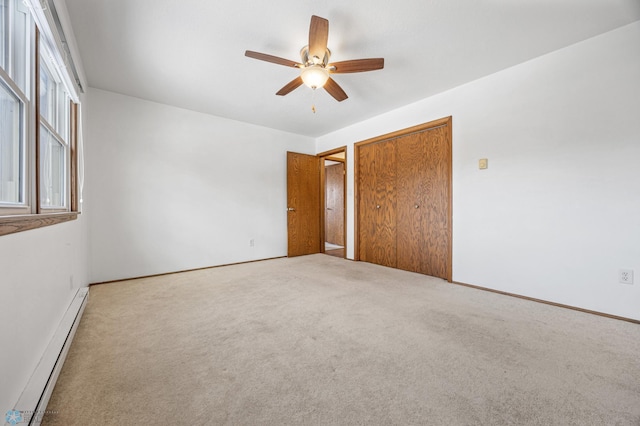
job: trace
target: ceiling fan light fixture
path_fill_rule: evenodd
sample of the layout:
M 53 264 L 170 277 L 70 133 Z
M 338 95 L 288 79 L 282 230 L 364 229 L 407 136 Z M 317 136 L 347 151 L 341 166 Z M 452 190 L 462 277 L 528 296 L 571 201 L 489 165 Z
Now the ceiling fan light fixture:
M 324 86 L 327 81 L 329 77 L 329 73 L 327 69 L 320 65 L 312 65 L 306 67 L 302 69 L 301 73 L 301 77 L 305 85 L 313 89 L 320 88 Z
M 298 69 L 300 70 L 300 75 L 276 92 L 277 96 L 285 96 L 304 84 L 312 89 L 323 88 L 338 102 L 342 102 L 348 98 L 347 94 L 329 74 L 354 73 L 377 70 L 384 68 L 384 58 L 376 58 L 349 60 L 330 63 L 331 51 L 327 48 L 329 24 L 327 19 L 312 15 L 309 30 L 309 44 L 303 47 L 300 51 L 301 62 L 297 62 L 267 54 L 246 50 L 245 56 L 256 59 Z

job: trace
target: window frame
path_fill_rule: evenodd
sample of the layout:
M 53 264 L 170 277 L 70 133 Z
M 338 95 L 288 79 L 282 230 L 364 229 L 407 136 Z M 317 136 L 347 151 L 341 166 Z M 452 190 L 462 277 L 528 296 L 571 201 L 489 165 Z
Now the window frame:
M 64 208 L 49 208 L 41 206 L 40 197 L 40 126 L 43 121 L 40 115 L 40 52 L 41 34 L 33 17 L 30 21 L 29 84 L 30 98 L 19 90 L 17 95 L 23 103 L 23 118 L 22 129 L 24 133 L 23 159 L 24 163 L 23 205 L 17 208 L 5 204 L 0 207 L 0 236 L 62 223 L 76 219 L 79 213 L 78 186 L 78 118 L 79 104 L 74 102 L 70 94 L 68 110 L 68 127 L 65 131 L 68 136 L 66 141 L 60 137 L 53 124 L 46 122 L 50 131 L 66 144 L 65 159 L 67 166 L 65 173 L 65 192 L 66 204 Z M 18 88 L 16 82 L 0 67 L 0 79 L 15 93 Z

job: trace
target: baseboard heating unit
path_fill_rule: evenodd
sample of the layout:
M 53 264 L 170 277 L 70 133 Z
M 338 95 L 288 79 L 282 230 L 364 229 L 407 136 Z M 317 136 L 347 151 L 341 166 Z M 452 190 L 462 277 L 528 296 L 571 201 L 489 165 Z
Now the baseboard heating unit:
M 40 425 L 50 397 L 65 360 L 88 299 L 89 288 L 85 287 L 78 290 L 43 355 L 14 408 L 7 416 L 5 425 L 19 424 Z M 14 416 L 9 423 L 9 416 L 12 412 Z

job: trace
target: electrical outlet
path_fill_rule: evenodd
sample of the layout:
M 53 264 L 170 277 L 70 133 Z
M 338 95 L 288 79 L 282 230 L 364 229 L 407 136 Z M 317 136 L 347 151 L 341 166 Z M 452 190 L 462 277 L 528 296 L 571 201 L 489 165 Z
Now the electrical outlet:
M 623 269 L 619 270 L 619 281 L 620 283 L 629 284 L 633 284 L 633 270 L 627 269 Z
M 255 241 L 254 239 L 250 239 L 249 244 L 250 247 L 254 247 L 255 245 Z

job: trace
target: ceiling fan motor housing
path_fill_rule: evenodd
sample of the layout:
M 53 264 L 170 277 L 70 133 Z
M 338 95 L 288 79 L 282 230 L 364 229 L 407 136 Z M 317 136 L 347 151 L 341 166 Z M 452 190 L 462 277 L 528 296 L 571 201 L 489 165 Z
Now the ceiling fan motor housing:
M 301 62 L 306 66 L 316 65 L 320 65 L 325 68 L 328 65 L 331 54 L 331 51 L 327 48 L 325 49 L 325 53 L 323 58 L 309 57 L 309 46 L 307 45 L 300 50 Z

